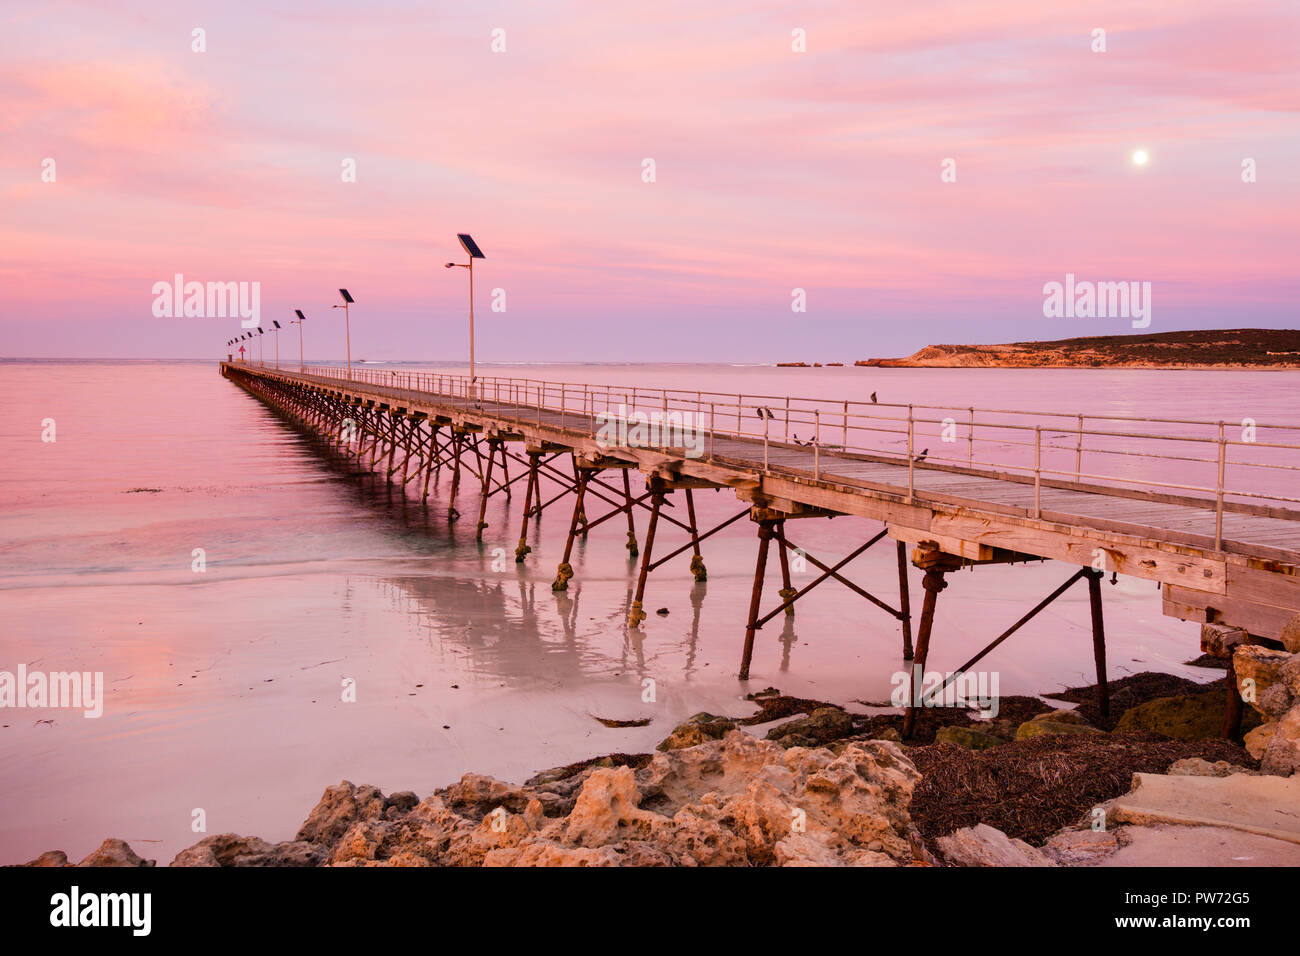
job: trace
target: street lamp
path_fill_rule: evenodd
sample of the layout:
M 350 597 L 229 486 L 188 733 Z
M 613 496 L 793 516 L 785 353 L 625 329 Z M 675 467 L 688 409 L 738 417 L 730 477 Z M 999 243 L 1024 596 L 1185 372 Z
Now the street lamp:
M 347 289 L 340 288 L 339 291 L 344 301 L 343 305 L 334 305 L 333 308 L 339 308 L 341 307 L 345 309 L 345 332 L 347 348 L 347 371 L 349 382 L 351 378 L 350 351 L 350 340 L 349 317 L 348 311 L 350 305 L 355 301 Z
M 273 320 L 274 331 L 275 335 L 275 367 L 279 369 L 278 358 L 278 333 L 281 327 L 277 320 Z
M 303 350 L 303 324 L 305 321 L 305 317 L 302 311 L 299 309 L 294 311 L 298 318 L 294 320 L 289 324 L 298 324 L 300 333 L 300 373 L 304 371 Z
M 264 333 L 263 329 L 259 326 L 257 328 L 259 347 L 259 365 L 264 367 L 264 349 L 263 342 L 261 337 Z
M 473 282 L 472 267 L 474 259 L 481 259 L 486 258 L 477 244 L 469 234 L 458 234 L 458 239 L 469 257 L 469 262 L 465 264 L 447 262 L 444 267 L 449 269 L 457 266 L 469 269 L 469 287 L 470 307 L 469 311 L 470 325 L 470 376 L 472 388 L 476 380 L 474 345 L 474 313 Z

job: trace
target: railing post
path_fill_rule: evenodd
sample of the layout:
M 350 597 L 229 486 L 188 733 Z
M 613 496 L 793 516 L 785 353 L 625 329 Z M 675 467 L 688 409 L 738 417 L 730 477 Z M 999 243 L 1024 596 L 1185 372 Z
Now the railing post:
M 715 403 L 710 402 L 710 436 L 709 459 L 711 463 L 714 461 L 714 441 L 716 432 L 715 425 Z
M 560 426 L 561 430 L 565 430 L 565 417 L 566 395 L 565 387 L 564 383 L 561 383 L 561 400 L 560 404 L 561 418 Z
M 849 403 L 846 399 L 843 404 L 843 428 L 842 451 L 847 454 L 848 448 L 848 419 Z
M 975 423 L 975 411 L 974 407 L 969 407 L 968 445 L 968 467 L 973 467 L 973 439 Z
M 1078 424 L 1076 450 L 1076 481 L 1079 481 L 1081 477 L 1081 465 L 1082 443 L 1083 424 L 1084 416 L 1080 413 L 1078 416 Z
M 764 418 L 763 453 L 763 467 L 766 474 L 769 470 L 769 459 L 768 455 L 769 445 L 769 419 Z
M 814 477 L 819 479 L 820 475 L 820 409 L 814 409 L 814 421 L 815 425 L 814 442 Z
M 914 495 L 914 429 L 913 406 L 908 404 L 907 433 L 908 482 L 908 497 L 910 502 Z
M 737 436 L 743 434 L 742 420 L 743 402 L 743 394 L 739 394 L 737 397 Z
M 667 431 L 668 413 L 668 393 L 665 388 L 662 392 L 662 408 L 660 428 L 660 440 L 661 451 L 666 452 L 668 447 Z
M 1216 500 L 1216 523 L 1215 546 L 1216 551 L 1222 551 L 1222 537 L 1225 475 L 1226 465 L 1226 443 L 1224 435 L 1224 424 L 1221 420 L 1218 424 L 1218 470 Z
M 1041 517 L 1040 489 L 1041 485 L 1041 425 L 1035 425 L 1035 471 L 1034 494 L 1034 514 L 1035 518 Z

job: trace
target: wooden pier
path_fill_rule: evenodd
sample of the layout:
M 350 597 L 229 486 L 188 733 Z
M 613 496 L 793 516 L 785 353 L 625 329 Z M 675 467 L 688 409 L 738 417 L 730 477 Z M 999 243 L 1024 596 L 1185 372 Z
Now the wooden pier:
M 560 500 L 572 497 L 568 534 L 553 588 L 568 588 L 574 539 L 609 521 L 626 526 L 629 552 L 641 561 L 629 626 L 641 626 L 648 577 L 661 564 L 690 550 L 696 580 L 707 576 L 701 542 L 745 517 L 756 529 L 758 559 L 738 674 L 747 680 L 756 631 L 828 579 L 847 587 L 899 623 L 904 659 L 914 660 L 914 683 L 925 666 L 932 642 L 935 607 L 949 572 L 965 567 L 1057 559 L 1073 566 L 1072 576 L 956 672 L 965 672 L 1077 581 L 1087 582 L 1101 703 L 1105 710 L 1105 644 L 1100 583 L 1105 574 L 1125 574 L 1159 583 L 1167 616 L 1243 630 L 1254 640 L 1276 640 L 1300 608 L 1300 424 L 1163 419 L 713 393 L 423 373 L 312 367 L 294 371 L 225 361 L 222 374 L 353 459 L 427 502 L 431 475 L 451 471 L 449 519 L 467 479 L 478 483 L 478 537 L 489 496 L 525 488 L 517 561 L 527 561 L 526 522 Z M 798 550 L 821 574 L 798 590 L 790 579 L 788 521 L 850 514 L 881 522 L 881 530 L 839 562 L 828 564 Z M 896 543 L 898 597 L 893 604 L 840 573 L 853 558 L 887 538 Z M 697 526 L 693 490 L 730 488 L 743 508 L 714 529 Z M 923 599 L 913 647 L 909 565 L 922 570 Z M 775 544 L 781 577 L 773 608 L 764 609 L 768 563 Z M 657 554 L 665 526 L 685 533 L 685 542 Z M 561 493 L 543 501 L 542 477 L 560 483 Z M 636 514 L 649 512 L 643 543 L 637 541 Z M 665 507 L 680 492 L 686 509 Z M 591 520 L 588 505 L 611 509 Z

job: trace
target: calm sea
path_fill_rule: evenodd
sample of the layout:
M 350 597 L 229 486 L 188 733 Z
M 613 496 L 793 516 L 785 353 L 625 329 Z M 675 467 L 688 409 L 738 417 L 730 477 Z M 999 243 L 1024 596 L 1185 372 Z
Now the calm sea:
M 426 508 L 331 461 L 207 362 L 0 362 L 0 670 L 103 672 L 105 704 L 99 719 L 68 710 L 0 709 L 0 863 L 19 862 L 51 848 L 78 858 L 112 835 L 162 863 L 206 834 L 234 832 L 289 839 L 325 787 L 344 779 L 424 794 L 470 770 L 518 781 L 541 769 L 604 753 L 645 751 L 693 712 L 750 713 L 735 676 L 753 567 L 754 530 L 743 520 L 705 543 L 708 583 L 694 585 L 685 555 L 651 575 L 644 630 L 630 634 L 623 625 L 635 578 L 621 519 L 602 525 L 575 549 L 575 578 L 565 595 L 550 591 L 569 514 L 567 500 L 528 527 L 533 553 L 525 566 L 513 563 L 523 493 L 490 499 L 484 542 L 474 542 L 474 488 L 462 490 L 460 523 L 446 523 L 446 475 Z M 787 369 L 717 365 L 491 367 L 484 372 L 565 381 L 858 399 L 875 390 L 884 401 L 1183 418 L 1286 421 L 1300 417 L 1300 373 L 990 370 Z M 760 631 L 749 690 L 774 685 L 784 692 L 840 702 L 885 700 L 902 662 L 896 623 L 850 591 L 828 583 L 799 603 L 797 616 Z M 931 667 L 955 667 L 1054 588 L 1073 569 L 1050 563 L 957 574 L 939 605 Z M 1092 681 L 1086 594 L 1069 593 L 985 660 L 1006 694 L 1042 692 Z M 1163 617 L 1155 584 L 1125 578 L 1105 592 L 1112 675 L 1155 669 L 1208 679 L 1211 673 L 1183 665 L 1198 654 L 1197 627 Z M 845 518 L 794 523 L 790 537 L 816 556 L 839 558 L 875 533 L 879 525 Z M 893 551 L 882 544 L 849 567 L 850 576 L 891 603 L 898 593 Z M 710 526 L 741 509 L 730 494 L 700 493 L 701 522 Z M 644 728 L 607 729 L 596 718 L 652 718 Z

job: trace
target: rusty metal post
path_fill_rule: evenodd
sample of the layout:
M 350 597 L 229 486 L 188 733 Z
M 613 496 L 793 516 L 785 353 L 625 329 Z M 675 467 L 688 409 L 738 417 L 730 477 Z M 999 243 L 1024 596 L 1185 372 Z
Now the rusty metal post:
M 522 563 L 527 555 L 532 549 L 527 544 L 527 534 L 528 520 L 531 514 L 531 505 L 535 491 L 539 505 L 541 500 L 538 469 L 539 453 L 528 452 L 529 468 L 520 532 L 519 542 L 515 550 L 515 557 L 516 563 Z
M 1105 573 L 1089 567 L 1087 571 L 1094 653 L 1097 675 L 1097 697 L 1099 709 L 1103 718 L 1108 718 L 1110 713 L 1109 694 L 1106 671 L 1106 657 L 1105 638 L 1101 592 L 1101 580 Z
M 448 503 L 448 522 L 456 520 L 460 515 L 454 504 L 459 487 L 461 468 L 461 459 L 464 436 L 453 429 L 452 440 L 454 456 L 454 463 L 451 487 Z
M 901 540 L 896 543 L 900 596 L 900 622 L 903 640 L 903 656 L 905 661 L 911 661 L 914 655 L 913 650 L 911 628 L 910 601 L 910 588 L 907 570 L 908 561 L 907 552 L 907 544 Z
M 579 468 L 577 472 L 577 483 L 574 510 L 562 560 L 557 569 L 557 576 L 552 585 L 552 591 L 567 591 L 568 581 L 574 576 L 570 562 L 573 546 L 579 524 L 583 517 L 583 504 L 587 486 L 592 474 L 592 470 Z
M 782 579 L 782 588 L 778 593 L 784 603 L 788 602 L 785 611 L 786 617 L 793 617 L 795 613 L 795 606 L 791 599 L 797 594 L 797 590 L 793 588 L 789 569 L 788 550 L 784 533 L 784 520 L 780 520 L 775 527 L 775 533 L 778 543 L 778 553 Z
M 488 499 L 491 493 L 491 481 L 499 440 L 491 437 L 488 442 L 489 452 L 486 469 L 482 473 L 481 497 L 478 520 L 476 528 L 476 540 L 481 541 L 484 529 L 488 526 L 485 518 Z
M 633 602 L 629 614 L 628 626 L 635 628 L 647 617 L 643 609 L 643 599 L 652 557 L 654 540 L 664 496 L 663 480 L 657 477 L 651 477 L 650 482 L 652 493 L 651 514 L 646 535 L 644 552 Z
M 692 490 L 688 487 L 685 492 L 693 553 L 690 569 L 697 582 L 703 582 L 707 580 L 707 570 L 704 564 L 699 545 L 699 538 Z
M 759 543 L 753 587 L 752 591 L 739 676 L 740 681 L 748 680 L 753 650 L 754 639 L 758 620 L 770 540 L 773 535 L 772 521 L 760 521 L 758 531 Z
M 630 478 L 628 468 L 622 468 L 622 475 L 626 512 L 628 525 L 627 542 L 627 549 L 631 558 L 635 558 L 639 553 L 638 545 L 636 536 L 635 521 L 633 510 L 634 505 L 630 487 Z
M 947 587 L 944 569 L 932 567 L 926 570 L 923 580 L 924 596 L 921 618 L 919 624 L 914 660 L 909 677 L 909 696 L 903 722 L 902 736 L 906 739 L 911 737 L 915 729 L 916 713 L 916 704 L 920 697 L 918 679 L 923 679 L 925 666 L 929 648 L 938 593 Z
M 1234 656 L 1230 655 L 1227 660 L 1226 675 L 1226 690 L 1227 694 L 1224 718 L 1220 732 L 1220 737 L 1224 739 L 1234 739 L 1240 737 L 1243 712 L 1243 702 L 1236 672 Z

